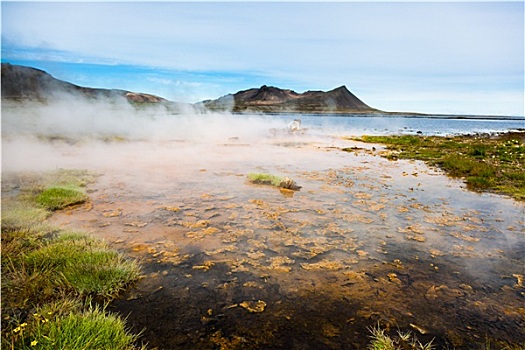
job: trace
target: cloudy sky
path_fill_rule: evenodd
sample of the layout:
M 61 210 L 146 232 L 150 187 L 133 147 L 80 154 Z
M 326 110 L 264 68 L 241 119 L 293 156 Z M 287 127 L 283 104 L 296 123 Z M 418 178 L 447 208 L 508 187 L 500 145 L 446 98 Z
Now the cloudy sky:
M 307 90 L 328 90 L 344 85 L 371 107 L 392 111 L 465 114 L 524 115 L 524 5 L 523 1 L 505 2 L 254 2 L 54 2 L 2 2 L 2 61 L 41 68 L 58 78 L 83 86 L 117 88 L 156 94 L 177 101 L 195 102 L 266 84 L 303 92 Z

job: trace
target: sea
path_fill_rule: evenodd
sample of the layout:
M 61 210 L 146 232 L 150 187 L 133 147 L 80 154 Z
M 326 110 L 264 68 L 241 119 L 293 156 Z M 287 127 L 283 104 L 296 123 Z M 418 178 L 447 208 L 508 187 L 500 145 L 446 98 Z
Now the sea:
M 525 117 L 491 117 L 461 116 L 432 116 L 394 115 L 328 115 L 283 114 L 270 116 L 278 120 L 289 120 L 300 119 L 302 127 L 317 130 L 329 131 L 354 135 L 383 135 L 406 134 L 439 135 L 443 136 L 469 134 L 500 133 L 504 132 L 525 130 Z

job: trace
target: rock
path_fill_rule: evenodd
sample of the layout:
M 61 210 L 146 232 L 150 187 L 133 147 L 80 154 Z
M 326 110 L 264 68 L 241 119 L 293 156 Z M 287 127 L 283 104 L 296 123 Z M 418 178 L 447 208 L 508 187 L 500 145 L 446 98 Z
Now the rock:
M 280 188 L 293 190 L 296 191 L 300 190 L 301 186 L 299 186 L 292 180 L 287 177 L 284 177 L 279 186 Z
M 267 304 L 263 301 L 259 300 L 257 301 L 244 301 L 238 305 L 242 307 L 251 313 L 260 313 L 264 311 Z

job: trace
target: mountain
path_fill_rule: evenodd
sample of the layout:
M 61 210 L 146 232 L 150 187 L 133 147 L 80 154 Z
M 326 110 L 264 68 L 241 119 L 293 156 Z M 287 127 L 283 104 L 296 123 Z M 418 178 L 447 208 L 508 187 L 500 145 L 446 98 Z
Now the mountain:
M 96 100 L 102 99 L 111 102 L 126 101 L 136 107 L 161 105 L 175 113 L 192 108 L 198 111 L 205 112 L 209 110 L 214 111 L 279 113 L 382 113 L 382 111 L 370 107 L 363 102 L 353 94 L 344 86 L 328 91 L 309 91 L 302 93 L 298 93 L 292 90 L 263 85 L 262 87 L 249 89 L 226 95 L 214 100 L 206 100 L 193 105 L 169 101 L 165 99 L 154 95 L 115 89 L 106 89 L 83 87 L 57 79 L 44 71 L 39 69 L 5 63 L 1 63 L 1 98 L 18 101 L 44 101 L 57 100 L 73 96 Z
M 8 99 L 22 101 L 30 100 L 39 101 L 45 101 L 59 99 L 68 96 L 79 96 L 91 99 L 105 99 L 111 101 L 115 101 L 119 99 L 124 99 L 133 104 L 166 104 L 170 102 L 158 96 L 115 89 L 104 89 L 83 87 L 66 82 L 55 78 L 44 71 L 29 67 L 14 65 L 7 63 L 1 63 L 1 93 L 2 99 Z
M 240 91 L 234 94 L 229 94 L 214 100 L 209 100 L 201 102 L 202 106 L 210 110 L 241 112 L 290 112 L 313 113 L 378 113 L 382 111 L 370 107 L 363 102 L 348 90 L 345 85 L 326 92 L 322 91 L 309 91 L 302 93 L 298 93 L 292 90 L 263 85 L 262 87 Z

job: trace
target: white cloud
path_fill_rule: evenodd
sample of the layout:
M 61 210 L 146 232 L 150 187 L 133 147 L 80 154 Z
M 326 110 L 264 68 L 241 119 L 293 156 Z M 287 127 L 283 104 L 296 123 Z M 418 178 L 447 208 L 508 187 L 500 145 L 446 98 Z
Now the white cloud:
M 348 67 L 349 63 L 361 68 L 369 68 L 380 65 L 396 69 L 429 69 L 479 66 L 484 68 L 498 66 L 522 58 L 523 39 L 519 43 L 519 33 L 515 23 L 520 17 L 486 4 L 428 3 L 327 3 L 231 3 L 225 4 L 203 3 L 17 3 L 4 5 L 4 32 L 7 37 L 14 36 L 18 42 L 33 47 L 45 47 L 141 64 L 181 69 L 272 69 L 283 67 L 311 69 L 315 67 L 328 68 L 333 65 Z
M 523 86 L 524 37 L 523 3 L 459 3 L 453 2 L 431 3 L 419 2 L 397 3 L 282 3 L 278 2 L 262 3 L 189 3 L 185 2 L 6 3 L 2 5 L 2 21 L 3 55 L 21 56 L 21 48 L 31 49 L 24 52 L 42 60 L 116 63 L 152 67 L 181 72 L 251 72 L 253 76 L 266 77 L 271 81 L 288 81 L 296 88 L 329 89 L 345 83 L 351 88 L 384 91 L 395 81 L 400 88 L 408 79 L 416 92 L 438 76 L 481 77 L 475 85 L 461 84 L 465 89 L 501 89 L 500 85 L 509 85 L 506 77 L 521 77 L 521 90 Z M 199 83 L 203 81 L 183 79 L 187 82 Z M 370 85 L 380 80 L 384 85 Z M 165 81 L 156 81 L 163 86 Z M 457 88 L 450 84 L 451 91 Z

